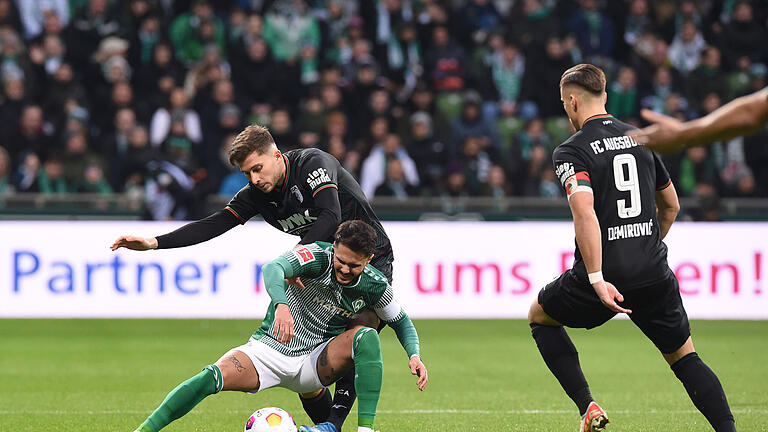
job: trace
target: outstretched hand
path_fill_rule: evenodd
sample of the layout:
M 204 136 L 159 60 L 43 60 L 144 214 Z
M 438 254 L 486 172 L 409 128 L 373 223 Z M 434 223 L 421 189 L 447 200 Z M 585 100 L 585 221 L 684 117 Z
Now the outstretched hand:
M 663 152 L 667 152 L 679 150 L 685 147 L 686 143 L 681 140 L 680 133 L 683 127 L 681 122 L 675 118 L 646 109 L 641 109 L 641 115 L 644 119 L 653 124 L 642 129 L 627 132 L 627 135 L 631 137 L 640 144 L 645 146 L 655 151 Z
M 633 312 L 629 309 L 626 309 L 617 304 L 624 301 L 624 297 L 616 288 L 613 284 L 604 280 L 600 280 L 592 285 L 601 302 L 608 308 L 617 313 L 623 313 L 630 314 Z
M 156 238 L 146 238 L 135 236 L 120 236 L 110 247 L 112 251 L 114 251 L 122 247 L 132 250 L 143 251 L 157 248 L 158 244 Z
M 415 355 L 410 358 L 409 365 L 412 375 L 418 376 L 417 383 L 418 387 L 420 391 L 424 391 L 427 385 L 428 381 L 428 373 L 426 367 L 422 362 L 418 355 Z

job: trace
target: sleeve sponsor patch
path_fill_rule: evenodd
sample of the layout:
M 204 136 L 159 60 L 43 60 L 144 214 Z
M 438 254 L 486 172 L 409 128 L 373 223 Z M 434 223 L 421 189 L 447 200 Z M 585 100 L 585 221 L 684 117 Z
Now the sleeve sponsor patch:
M 325 183 L 333 183 L 327 168 L 319 167 L 313 171 L 308 174 L 306 181 L 308 185 L 311 190 L 315 190 L 321 185 Z
M 303 265 L 316 260 L 316 258 L 310 249 L 306 247 L 300 247 L 292 251 L 293 254 L 297 259 L 301 265 Z
M 565 189 L 568 199 L 575 193 L 580 192 L 586 192 L 593 193 L 591 186 L 591 181 L 588 173 L 584 172 L 579 172 L 574 174 L 567 178 L 564 184 Z

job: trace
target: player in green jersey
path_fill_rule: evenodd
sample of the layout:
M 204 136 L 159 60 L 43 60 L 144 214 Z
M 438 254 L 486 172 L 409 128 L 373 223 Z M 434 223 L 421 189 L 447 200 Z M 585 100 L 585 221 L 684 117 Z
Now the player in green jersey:
M 298 393 L 304 398 L 320 397 L 327 387 L 354 367 L 355 373 L 355 387 L 358 397 L 358 432 L 372 432 L 382 381 L 382 359 L 378 333 L 372 328 L 358 325 L 347 330 L 347 324 L 360 311 L 372 307 L 378 318 L 392 327 L 409 357 L 409 367 L 417 379 L 418 388 L 423 391 L 428 382 L 427 370 L 420 358 L 418 334 L 410 319 L 394 298 L 391 287 L 382 273 L 368 264 L 373 256 L 377 235 L 364 221 L 355 220 L 342 223 L 336 232 L 333 243 L 318 242 L 294 248 L 263 267 L 265 287 L 272 300 L 260 328 L 256 330 L 247 343 L 229 351 L 214 364 L 207 366 L 198 374 L 177 386 L 139 428 L 138 432 L 156 432 L 188 412 L 206 397 L 224 390 L 234 390 L 254 393 L 276 386 L 287 388 Z M 313 426 L 301 426 L 301 431 L 339 432 L 331 422 Z M 305 288 L 289 285 L 284 279 L 301 276 Z

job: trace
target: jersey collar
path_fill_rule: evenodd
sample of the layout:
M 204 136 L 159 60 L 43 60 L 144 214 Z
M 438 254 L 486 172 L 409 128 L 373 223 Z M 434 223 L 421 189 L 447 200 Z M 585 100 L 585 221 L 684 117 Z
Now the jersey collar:
M 290 163 L 289 159 L 284 155 L 286 154 L 282 154 L 285 166 L 285 172 L 284 181 L 281 187 L 280 188 L 280 192 L 284 191 L 287 184 L 290 173 Z
M 582 129 L 589 121 L 596 119 L 600 119 L 613 117 L 613 116 L 607 113 L 602 113 L 600 114 L 596 114 L 591 116 L 586 119 L 585 120 L 582 125 Z

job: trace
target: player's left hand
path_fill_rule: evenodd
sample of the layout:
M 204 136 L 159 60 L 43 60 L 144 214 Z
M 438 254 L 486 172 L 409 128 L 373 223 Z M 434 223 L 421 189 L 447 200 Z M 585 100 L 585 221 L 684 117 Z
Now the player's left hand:
M 642 129 L 630 131 L 626 133 L 640 144 L 646 146 L 652 150 L 662 152 L 667 152 L 679 150 L 685 147 L 685 143 L 680 140 L 679 135 L 682 128 L 682 123 L 675 118 L 646 109 L 641 109 L 641 117 L 654 124 Z
M 417 383 L 420 391 L 424 391 L 427 385 L 428 381 L 428 373 L 426 367 L 422 362 L 418 355 L 415 355 L 410 358 L 409 365 L 412 375 L 418 376 Z
M 299 288 L 304 289 L 306 288 L 301 279 L 298 275 L 294 277 L 284 279 L 287 283 L 291 285 Z
M 614 285 L 604 280 L 600 280 L 592 285 L 596 293 L 604 305 L 616 313 L 623 313 L 630 314 L 633 312 L 629 309 L 625 309 L 616 303 L 623 302 L 625 297 L 618 291 Z

